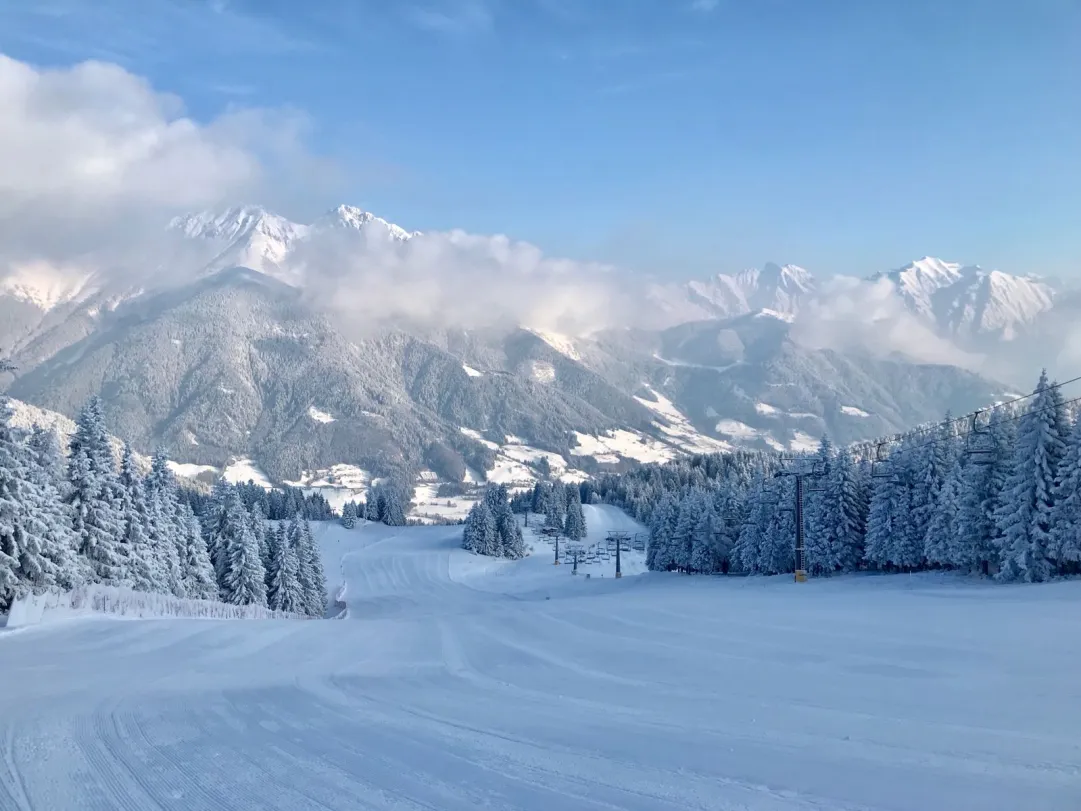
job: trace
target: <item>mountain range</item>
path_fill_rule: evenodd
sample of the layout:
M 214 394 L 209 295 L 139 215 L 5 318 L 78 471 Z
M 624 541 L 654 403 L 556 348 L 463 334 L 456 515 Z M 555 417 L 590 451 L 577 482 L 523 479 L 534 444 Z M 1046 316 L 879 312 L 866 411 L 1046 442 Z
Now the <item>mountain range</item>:
M 1070 299 L 1044 281 L 925 258 L 893 271 L 857 280 L 819 279 L 797 265 L 778 265 L 686 283 L 641 283 L 630 292 L 653 318 L 649 328 L 630 322 L 570 333 L 527 322 L 447 325 L 400 318 L 357 326 L 314 292 L 327 272 L 344 272 L 377 256 L 422 255 L 436 237 L 405 229 L 357 208 L 342 205 L 308 224 L 298 224 L 254 206 L 180 216 L 167 225 L 161 264 L 138 276 L 31 263 L 0 277 L 0 339 L 21 369 L 7 387 L 13 397 L 71 416 L 92 393 L 102 395 L 110 430 L 146 452 L 160 445 L 191 472 L 249 471 L 257 479 L 356 492 L 379 477 L 407 482 L 434 497 L 436 485 L 492 480 L 521 485 L 544 474 L 572 478 L 687 453 L 745 446 L 791 450 L 810 449 L 824 433 L 841 442 L 870 438 L 985 404 L 1013 387 L 949 363 L 928 362 L 899 341 L 882 351 L 821 339 L 806 326 L 832 318 L 845 334 L 853 311 L 877 332 L 904 317 L 963 354 L 1039 338 L 1039 323 Z M 493 242 L 492 256 L 508 250 L 505 242 Z

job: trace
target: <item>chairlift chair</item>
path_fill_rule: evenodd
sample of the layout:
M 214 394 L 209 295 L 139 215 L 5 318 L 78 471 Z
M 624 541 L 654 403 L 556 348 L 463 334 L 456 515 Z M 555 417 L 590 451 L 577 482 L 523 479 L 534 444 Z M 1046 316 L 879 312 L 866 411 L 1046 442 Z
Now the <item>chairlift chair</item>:
M 976 464 L 989 464 L 993 462 L 996 454 L 995 442 L 988 424 L 980 424 L 979 416 L 984 412 L 976 411 L 971 415 L 970 428 L 965 443 L 965 454 L 969 462 Z

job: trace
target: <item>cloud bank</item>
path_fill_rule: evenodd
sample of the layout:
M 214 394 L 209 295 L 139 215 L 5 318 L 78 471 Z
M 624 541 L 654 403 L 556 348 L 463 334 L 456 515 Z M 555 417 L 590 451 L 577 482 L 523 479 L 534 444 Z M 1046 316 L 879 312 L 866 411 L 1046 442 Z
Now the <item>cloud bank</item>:
M 889 279 L 866 280 L 849 277 L 835 277 L 823 285 L 817 296 L 802 308 L 792 327 L 792 336 L 795 341 L 811 348 L 826 348 L 859 354 L 870 354 L 881 358 L 900 357 L 918 362 L 955 365 L 976 370 L 985 362 L 983 356 L 964 351 L 947 339 L 940 336 L 928 325 L 907 309 Z
M 185 115 L 182 102 L 175 96 L 155 91 L 145 80 L 116 65 L 92 61 L 61 69 L 41 69 L 0 54 L 0 243 L 0 268 L 13 262 L 46 259 L 60 264 L 111 251 L 111 262 L 157 238 L 158 225 L 172 212 L 247 198 L 304 173 L 313 161 L 303 147 L 304 118 L 292 111 L 251 109 L 231 111 L 203 124 Z
M 480 236 L 458 231 L 424 234 L 405 241 L 395 240 L 379 227 L 367 226 L 362 232 L 341 231 L 318 235 L 301 244 L 293 258 L 303 277 L 303 286 L 312 300 L 347 317 L 351 326 L 359 330 L 389 321 L 418 323 L 430 327 L 509 327 L 523 325 L 578 335 L 597 329 L 623 324 L 632 317 L 638 299 L 631 293 L 635 283 L 625 273 L 606 265 L 546 257 L 538 247 L 501 236 Z

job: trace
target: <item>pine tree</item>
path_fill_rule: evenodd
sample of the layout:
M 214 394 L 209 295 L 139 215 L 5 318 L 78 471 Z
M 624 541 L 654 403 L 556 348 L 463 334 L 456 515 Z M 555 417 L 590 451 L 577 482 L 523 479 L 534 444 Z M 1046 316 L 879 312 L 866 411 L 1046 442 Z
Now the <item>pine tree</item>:
M 569 492 L 564 530 L 565 535 L 571 542 L 578 542 L 586 536 L 586 523 L 578 489 L 575 488 Z
M 711 573 L 717 570 L 720 565 L 717 543 L 719 535 L 719 518 L 710 505 L 702 510 L 692 532 L 689 568 L 693 571 L 701 573 Z
M 498 556 L 501 552 L 496 521 L 485 500 L 480 500 L 470 510 L 463 533 L 463 547 L 479 555 Z
M 64 502 L 61 489 L 64 485 L 64 460 L 58 437 L 54 430 L 35 426 L 27 446 L 25 460 L 31 486 L 23 501 L 34 525 L 33 534 L 39 538 L 39 551 L 42 561 L 20 561 L 20 578 L 28 583 L 33 590 L 55 586 L 68 590 L 92 578 L 89 564 L 77 554 L 78 539 L 73 530 L 71 510 Z M 24 548 L 24 554 L 31 551 Z
M 1050 388 L 1045 371 L 1041 376 L 1029 408 L 1019 423 L 1011 471 L 1004 485 L 996 515 L 1002 542 L 1000 578 L 1006 580 L 1045 581 L 1054 573 L 1050 534 L 1056 472 L 1065 452 L 1066 431 L 1068 423 L 1059 390 Z
M 280 524 L 269 536 L 271 563 L 268 573 L 268 608 L 291 613 L 302 613 L 306 607 L 299 580 L 299 564 L 296 551 L 290 542 L 284 524 Z
M 958 532 L 957 522 L 961 509 L 965 478 L 965 467 L 963 457 L 957 457 L 943 484 L 941 492 L 935 498 L 935 508 L 925 538 L 924 557 L 933 566 L 948 567 L 954 565 L 954 549 Z
M 126 580 L 135 590 L 156 593 L 168 593 L 166 572 L 162 572 L 150 535 L 150 513 L 141 479 L 135 470 L 132 451 L 129 445 L 124 445 L 119 478 L 122 492 L 121 511 L 125 525 L 123 544 L 126 560 Z
M 265 515 L 259 503 L 257 502 L 252 505 L 249 515 L 249 520 L 250 530 L 256 541 L 259 551 L 261 560 L 265 569 L 269 562 L 270 555 L 267 534 L 267 525 Z
M 150 519 L 150 532 L 165 591 L 179 597 L 187 596 L 182 574 L 183 570 L 182 561 L 186 553 L 185 530 L 179 518 L 179 504 L 178 485 L 163 451 L 159 449 L 152 459 L 151 470 L 145 482 Z
M 541 482 L 537 482 L 533 488 L 531 504 L 531 512 L 537 514 L 546 514 L 546 488 Z
M 402 503 L 397 491 L 391 489 L 386 492 L 385 497 L 385 506 L 381 518 L 382 522 L 386 525 L 391 526 L 405 526 L 407 523 Z
M 22 462 L 20 451 L 10 424 L 10 407 L 6 397 L 0 396 L 0 609 L 6 609 L 14 598 L 21 593 L 20 562 L 26 542 L 25 511 L 26 474 Z M 40 576 L 44 579 L 48 576 L 43 572 Z
M 354 502 L 350 501 L 344 504 L 342 511 L 341 523 L 344 528 L 351 529 L 355 528 L 357 517 L 356 506 Z
M 734 559 L 739 569 L 752 574 L 764 573 L 766 569 L 764 563 L 764 545 L 765 535 L 769 522 L 769 505 L 766 499 L 765 483 L 761 476 L 757 476 L 749 486 L 747 516 L 740 529 L 734 553 Z
M 226 514 L 219 541 L 223 559 L 220 582 L 222 601 L 236 605 L 266 605 L 265 573 L 260 556 L 257 542 L 250 530 L 250 518 L 240 499 L 238 491 L 232 488 L 224 510 Z
M 67 501 L 73 511 L 73 527 L 79 538 L 78 552 L 91 564 L 95 580 L 105 585 L 124 585 L 126 572 L 120 542 L 125 530 L 116 499 L 119 489 L 112 449 L 105 429 L 100 400 L 94 396 L 85 407 L 76 422 L 76 431 L 71 441 L 68 474 L 69 487 Z
M 1081 574 L 1081 414 L 1075 420 L 1067 444 L 1065 454 L 1060 464 L 1054 492 L 1054 503 L 1051 513 L 1049 546 L 1051 559 L 1057 563 L 1059 572 L 1063 574 Z
M 180 506 L 179 515 L 184 527 L 184 553 L 182 559 L 182 578 L 187 596 L 194 599 L 211 600 L 218 600 L 218 589 L 214 572 L 200 525 L 190 506 L 185 503 Z
M 1016 440 L 1016 423 L 1009 418 L 1000 418 L 989 425 L 986 431 L 991 443 L 970 454 L 964 467 L 957 515 L 949 554 L 951 565 L 964 570 L 979 570 L 989 574 L 992 563 L 998 561 L 998 531 L 995 514 L 1000 494 L 1013 459 L 1013 446 Z M 969 442 L 981 441 L 970 436 Z
M 308 560 L 308 568 L 311 587 L 306 600 L 309 616 L 320 618 L 325 617 L 327 606 L 327 587 L 325 574 L 321 556 L 313 535 L 309 521 L 305 520 L 302 525 L 303 548 Z

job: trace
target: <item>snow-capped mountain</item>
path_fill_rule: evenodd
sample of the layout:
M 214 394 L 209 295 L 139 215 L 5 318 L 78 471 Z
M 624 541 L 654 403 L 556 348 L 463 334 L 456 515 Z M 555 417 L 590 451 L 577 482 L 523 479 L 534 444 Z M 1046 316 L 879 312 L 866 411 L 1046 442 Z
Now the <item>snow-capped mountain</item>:
M 726 318 L 761 310 L 767 310 L 789 316 L 797 314 L 801 305 L 816 291 L 816 280 L 806 269 L 790 264 L 782 266 L 768 262 L 762 269 L 748 269 L 734 275 L 718 274 L 704 281 L 691 281 L 686 285 L 687 299 L 710 317 Z
M 977 266 L 965 266 L 930 257 L 924 257 L 900 269 L 873 277 L 889 279 L 904 302 L 907 309 L 935 326 L 940 334 L 966 339 L 991 338 L 1014 339 L 1054 304 L 1055 292 L 1046 282 L 1030 276 L 1015 276 L 995 270 L 987 271 Z
M 310 224 L 296 223 L 257 206 L 244 206 L 231 208 L 223 212 L 205 211 L 176 218 L 169 225 L 170 230 L 200 244 L 212 247 L 216 251 L 206 265 L 206 270 L 212 272 L 232 267 L 245 267 L 280 278 L 284 281 L 291 281 L 290 262 L 299 246 L 304 242 L 335 231 L 375 233 L 401 243 L 417 236 L 420 232 L 409 232 L 397 225 L 356 207 L 339 205 Z

